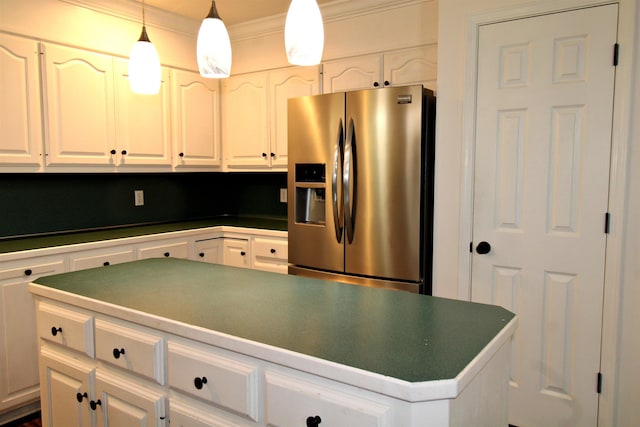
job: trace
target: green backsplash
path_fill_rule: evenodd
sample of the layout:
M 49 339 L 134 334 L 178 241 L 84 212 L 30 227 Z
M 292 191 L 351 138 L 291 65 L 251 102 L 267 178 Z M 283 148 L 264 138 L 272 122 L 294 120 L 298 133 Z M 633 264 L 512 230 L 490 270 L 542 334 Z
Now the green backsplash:
M 286 173 L 213 173 L 64 174 L 0 174 L 0 238 L 162 222 L 184 221 L 223 215 L 242 215 L 277 217 L 287 218 L 286 204 L 279 203 L 279 189 L 287 186 Z M 145 205 L 138 207 L 134 206 L 134 190 L 143 190 Z

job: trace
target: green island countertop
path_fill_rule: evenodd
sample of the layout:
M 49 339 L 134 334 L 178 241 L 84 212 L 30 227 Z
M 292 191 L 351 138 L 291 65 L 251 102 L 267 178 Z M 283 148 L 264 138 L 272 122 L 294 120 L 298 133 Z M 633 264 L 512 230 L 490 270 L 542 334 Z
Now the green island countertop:
M 230 226 L 265 229 L 283 231 L 287 231 L 287 218 L 254 217 L 242 216 L 228 216 L 224 215 L 207 219 L 177 222 L 117 227 L 86 231 L 74 231 L 44 235 L 0 239 L 0 254 L 5 253 L 52 247 L 66 245 L 77 244 L 137 236 L 218 226 Z
M 515 315 L 501 307 L 338 283 L 171 258 L 145 260 L 38 278 L 30 287 L 32 293 L 82 306 L 82 301 L 96 300 L 107 307 L 114 305 L 188 325 L 210 330 L 412 383 L 456 378 L 497 335 L 508 330 L 510 335 L 515 328 Z

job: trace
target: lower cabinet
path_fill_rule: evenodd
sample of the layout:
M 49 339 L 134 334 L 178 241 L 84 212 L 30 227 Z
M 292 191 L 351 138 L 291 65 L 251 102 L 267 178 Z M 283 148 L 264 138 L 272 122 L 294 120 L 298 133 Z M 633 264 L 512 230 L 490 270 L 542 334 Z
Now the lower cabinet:
M 400 403 L 390 398 L 283 366 L 284 356 L 280 356 L 277 364 L 173 334 L 165 330 L 158 330 L 99 313 L 37 297 L 42 415 L 43 426 L 52 427 L 177 427 L 254 427 L 333 426 L 386 427 L 411 424 L 398 411 Z M 96 349 L 94 358 L 80 343 L 90 344 Z M 50 332 L 57 325 L 63 330 L 54 336 Z
M 288 244 L 287 239 L 268 237 L 259 237 L 255 236 L 252 241 L 252 252 L 253 262 L 252 264 L 254 269 L 279 273 L 288 274 Z
M 223 264 L 225 265 L 246 268 L 251 268 L 251 261 L 249 244 L 249 240 L 247 239 L 225 238 L 223 242 Z

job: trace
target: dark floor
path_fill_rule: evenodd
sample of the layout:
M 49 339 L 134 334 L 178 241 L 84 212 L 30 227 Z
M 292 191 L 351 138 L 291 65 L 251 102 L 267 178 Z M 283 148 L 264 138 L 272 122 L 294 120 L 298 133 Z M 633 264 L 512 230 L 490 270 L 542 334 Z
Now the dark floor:
M 42 425 L 40 416 L 40 412 L 27 416 L 15 421 L 9 422 L 11 423 L 4 424 L 0 427 L 41 427 Z

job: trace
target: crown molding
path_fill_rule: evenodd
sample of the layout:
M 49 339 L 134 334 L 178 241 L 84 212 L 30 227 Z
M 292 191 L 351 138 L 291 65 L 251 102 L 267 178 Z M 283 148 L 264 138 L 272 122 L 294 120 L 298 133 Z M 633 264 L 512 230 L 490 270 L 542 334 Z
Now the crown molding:
M 338 0 L 320 5 L 321 13 L 325 24 L 368 14 L 379 13 L 389 10 L 425 3 L 431 3 L 437 0 Z M 129 0 L 59 0 L 59 1 L 94 11 L 99 13 L 134 22 L 141 22 L 141 9 L 139 1 Z M 145 5 L 146 24 L 158 28 L 195 38 L 200 25 L 200 21 L 171 13 L 161 9 Z M 275 15 L 229 26 L 228 30 L 232 41 L 255 38 L 276 33 L 283 32 L 286 18 L 286 13 Z

